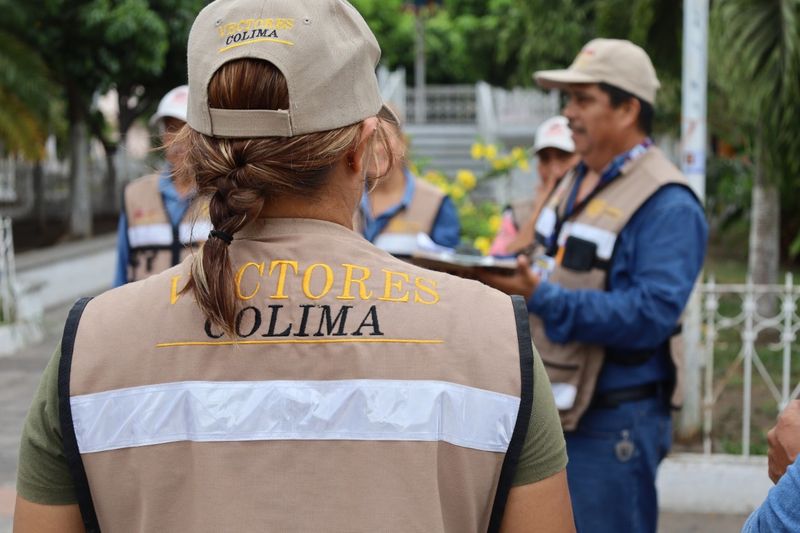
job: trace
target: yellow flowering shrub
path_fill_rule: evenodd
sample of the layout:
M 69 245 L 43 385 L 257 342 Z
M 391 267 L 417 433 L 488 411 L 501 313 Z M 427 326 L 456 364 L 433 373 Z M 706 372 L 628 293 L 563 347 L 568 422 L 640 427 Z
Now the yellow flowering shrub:
M 480 236 L 475 239 L 473 244 L 475 248 L 479 250 L 483 255 L 488 255 L 491 245 L 492 240 L 484 236 Z
M 450 196 L 458 211 L 461 225 L 462 245 L 479 250 L 484 254 L 488 253 L 489 247 L 499 225 L 500 215 L 499 208 L 496 204 L 487 201 L 476 204 L 469 196 L 469 192 L 475 188 L 479 180 L 471 171 L 463 169 L 457 172 L 454 179 L 450 180 L 442 173 L 434 170 L 430 170 L 422 174 L 422 178 L 434 185 Z
M 524 171 L 530 171 L 529 153 L 525 148 L 519 147 L 514 147 L 508 152 L 503 152 L 494 144 L 473 143 L 471 150 L 471 155 L 474 160 L 485 160 L 492 169 L 484 178 L 488 178 L 495 177 L 507 174 L 510 170 L 516 167 Z
M 467 190 L 473 190 L 477 184 L 477 179 L 473 172 L 466 170 L 462 169 L 457 172 L 456 177 L 456 181 L 463 187 Z
M 525 170 L 529 169 L 528 151 L 518 146 L 508 152 L 503 151 L 495 145 L 476 142 L 472 146 L 470 152 L 473 159 L 487 161 L 489 169 L 481 176 L 476 176 L 471 170 L 461 169 L 451 178 L 434 169 L 415 173 L 450 196 L 457 208 L 461 225 L 462 247 L 473 249 L 484 255 L 488 254 L 493 239 L 499 229 L 501 222 L 500 206 L 490 201 L 475 203 L 469 194 L 481 181 L 506 175 L 515 167 Z M 411 168 L 417 169 L 422 165 L 412 163 Z

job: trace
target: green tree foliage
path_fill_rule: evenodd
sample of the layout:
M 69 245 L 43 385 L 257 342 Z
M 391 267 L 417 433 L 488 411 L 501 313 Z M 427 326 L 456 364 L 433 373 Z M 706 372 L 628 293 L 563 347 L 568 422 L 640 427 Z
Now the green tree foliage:
M 21 155 L 29 160 L 37 160 L 42 157 L 44 144 L 53 118 L 53 99 L 56 93 L 55 85 L 51 82 L 49 71 L 40 57 L 11 33 L 0 29 L 0 151 Z
M 658 107 L 658 123 L 677 129 L 680 100 L 681 38 L 682 9 L 680 1 L 665 0 L 444 0 L 441 7 L 423 10 L 427 65 L 427 81 L 434 84 L 471 83 L 481 80 L 500 86 L 532 86 L 531 74 L 536 70 L 566 67 L 586 42 L 595 37 L 626 38 L 643 46 L 651 55 L 663 84 Z M 353 0 L 376 33 L 383 50 L 384 63 L 391 68 L 404 67 L 413 81 L 414 41 L 414 17 L 402 0 Z
M 716 61 L 712 62 L 712 75 L 717 83 L 717 89 L 724 97 L 742 128 L 735 131 L 760 135 L 765 142 L 764 151 L 760 155 L 773 183 L 780 183 L 784 178 L 791 179 L 800 172 L 800 82 L 800 0 L 729 0 L 716 3 L 712 13 L 712 53 Z
M 0 1 L 0 12 L 13 14 L 0 27 L 10 32 L 34 53 L 42 57 L 64 97 L 70 129 L 70 153 L 73 190 L 73 219 L 79 217 L 85 221 L 80 224 L 72 223 L 73 233 L 81 235 L 91 232 L 90 213 L 85 212 L 90 204 L 84 196 L 89 194 L 88 186 L 81 181 L 86 179 L 86 124 L 91 125 L 93 133 L 103 140 L 107 149 L 114 150 L 113 140 L 107 136 L 109 129 L 96 117 L 91 117 L 92 103 L 96 95 L 114 87 L 120 93 L 122 132 L 168 89 L 185 81 L 185 43 L 191 21 L 206 2 L 199 0 L 32 0 L 24 2 Z
M 50 71 L 41 55 L 21 38 L 18 28 L 27 23 L 20 3 L 9 0 L 0 0 L 0 11 L 3 15 L 0 19 L 0 145 L 0 152 L 19 154 L 31 160 L 37 160 L 42 156 L 45 139 L 56 118 L 54 110 L 57 106 L 57 87 L 52 81 Z
M 712 48 L 711 76 L 715 81 L 714 90 L 722 103 L 719 116 L 731 118 L 736 127 L 717 129 L 718 135 L 732 144 L 742 146 L 753 162 L 754 190 L 752 224 L 757 225 L 765 218 L 755 211 L 765 209 L 775 211 L 773 227 L 756 228 L 752 235 L 759 241 L 777 239 L 776 225 L 785 231 L 779 244 L 772 248 L 800 252 L 800 217 L 796 209 L 800 170 L 800 45 L 800 0 L 728 0 L 714 4 L 711 20 Z M 775 258 L 769 273 L 754 272 L 754 277 L 768 279 L 776 277 L 777 262 Z M 756 202 L 756 193 L 762 198 L 766 197 L 782 204 L 763 207 L 763 202 Z M 751 257 L 751 268 L 762 268 L 754 263 Z M 778 211 L 782 220 L 778 224 Z M 751 241 L 751 255 L 754 249 Z
M 406 0 L 351 0 L 352 4 L 356 7 L 368 23 L 378 40 L 382 50 L 381 62 L 391 68 L 412 66 L 414 58 L 414 17 L 412 11 L 406 7 Z
M 120 111 L 119 130 L 124 135 L 136 119 L 144 114 L 153 110 L 162 96 L 176 86 L 185 84 L 187 80 L 186 59 L 188 34 L 192 23 L 197 14 L 208 2 L 204 0 L 149 0 L 147 4 L 154 17 L 163 23 L 165 31 L 164 37 L 158 46 L 164 48 L 163 59 L 160 68 L 151 69 L 145 64 L 140 70 L 128 69 L 113 76 L 110 84 L 118 90 Z

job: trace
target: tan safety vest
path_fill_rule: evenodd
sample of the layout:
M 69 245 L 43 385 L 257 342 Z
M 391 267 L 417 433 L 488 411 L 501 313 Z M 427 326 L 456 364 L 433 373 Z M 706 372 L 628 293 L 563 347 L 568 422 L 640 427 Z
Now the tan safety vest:
M 396 214 L 374 241 L 375 246 L 396 256 L 410 256 L 417 248 L 417 237 L 419 233 L 431 234 L 438 214 L 445 196 L 443 192 L 433 185 L 419 179 L 415 179 L 414 190 L 410 204 Z M 360 231 L 363 222 L 359 216 L 356 231 Z
M 548 251 L 542 243 L 546 243 L 556 230 L 557 218 L 565 211 L 569 194 L 575 184 L 576 172 L 570 173 L 560 182 L 537 219 L 536 234 L 539 244 L 534 251 L 534 256 L 554 255 L 554 263 L 548 280 L 568 289 L 585 289 L 606 290 L 607 275 L 618 235 L 641 206 L 662 187 L 669 184 L 689 186 L 686 179 L 658 148 L 651 146 L 643 155 L 627 163 L 619 176 L 603 189 L 580 210 L 564 222 L 556 241 L 557 249 Z M 531 331 L 548 373 L 560 412 L 562 425 L 565 430 L 575 429 L 581 416 L 589 406 L 595 391 L 596 383 L 605 359 L 605 346 L 575 342 L 563 344 L 550 341 L 546 334 L 543 322 L 538 316 L 530 314 Z M 675 408 L 681 404 L 681 381 L 683 354 L 680 335 L 673 335 L 670 341 L 671 355 L 676 368 L 676 382 L 672 401 Z
M 138 284 L 126 285 L 73 307 L 64 335 L 59 379 L 65 452 L 78 483 L 82 512 L 88 525 L 115 532 L 322 531 L 472 532 L 498 529 L 527 427 L 532 401 L 532 352 L 525 303 L 479 284 L 407 264 L 372 246 L 357 234 L 332 223 L 298 219 L 275 219 L 256 222 L 237 234 L 230 248 L 239 304 L 236 346 L 205 319 L 189 293 L 179 294 L 188 277 L 190 260 Z
M 190 207 L 177 227 L 172 225 L 165 207 L 159 188 L 159 175 L 153 174 L 136 179 L 126 186 L 124 194 L 124 205 L 128 227 L 127 232 L 129 248 L 128 281 L 131 282 L 146 278 L 176 265 L 191 253 L 192 249 L 205 241 L 209 232 L 212 228 L 208 216 L 208 201 L 194 202 Z

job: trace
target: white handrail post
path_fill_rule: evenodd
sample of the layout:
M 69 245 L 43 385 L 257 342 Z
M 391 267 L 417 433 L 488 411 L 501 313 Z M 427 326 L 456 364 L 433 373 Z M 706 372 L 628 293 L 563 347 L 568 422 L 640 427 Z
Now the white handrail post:
M 10 217 L 4 217 L 0 219 L 0 300 L 2 303 L 3 321 L 10 322 L 14 320 L 16 312 L 16 286 L 14 253 L 12 227 L 12 223 Z
M 711 436 L 713 421 L 714 389 L 714 346 L 716 335 L 716 320 L 719 305 L 714 276 L 711 276 L 706 287 L 704 307 L 706 314 L 706 324 L 704 357 L 705 369 L 704 396 L 703 409 L 704 413 L 703 424 L 703 445 L 705 454 L 712 454 L 712 443 Z
M 483 138 L 484 142 L 490 143 L 495 141 L 497 136 L 497 119 L 492 94 L 492 87 L 484 81 L 481 81 L 476 84 L 475 90 L 477 118 L 479 135 Z
M 424 22 L 422 12 L 418 7 L 415 11 L 415 103 L 414 119 L 415 123 L 422 124 L 427 123 L 426 94 L 426 80 L 425 47 Z
M 755 349 L 755 343 L 754 318 L 756 307 L 755 289 L 753 285 L 752 277 L 748 275 L 744 303 L 744 330 L 742 334 L 743 364 L 744 381 L 742 423 L 742 455 L 749 458 L 750 452 L 750 423 L 752 403 L 752 371 L 753 353 Z
M 780 410 L 782 411 L 790 401 L 791 379 L 791 367 L 792 347 L 795 337 L 793 326 L 793 318 L 796 307 L 794 298 L 793 277 L 792 273 L 787 273 L 785 278 L 784 295 L 782 307 L 783 315 L 783 330 L 781 338 L 783 353 L 782 385 Z

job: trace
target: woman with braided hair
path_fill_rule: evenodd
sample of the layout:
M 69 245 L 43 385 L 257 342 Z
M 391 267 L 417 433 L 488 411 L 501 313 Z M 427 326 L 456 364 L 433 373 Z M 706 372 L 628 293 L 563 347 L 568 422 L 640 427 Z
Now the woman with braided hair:
M 22 434 L 15 532 L 141 531 L 200 532 L 235 531 L 528 531 L 573 531 L 565 474 L 564 442 L 543 366 L 530 341 L 524 304 L 478 283 L 424 270 L 391 257 L 352 231 L 353 216 L 361 196 L 397 157 L 385 143 L 388 117 L 378 118 L 382 105 L 374 72 L 380 49 L 361 16 L 345 0 L 217 0 L 200 12 L 189 35 L 189 109 L 187 126 L 174 139 L 186 155 L 176 171 L 196 181 L 199 194 L 208 199 L 212 229 L 203 248 L 182 263 L 162 273 L 77 303 L 69 315 L 60 348 L 45 372 Z

